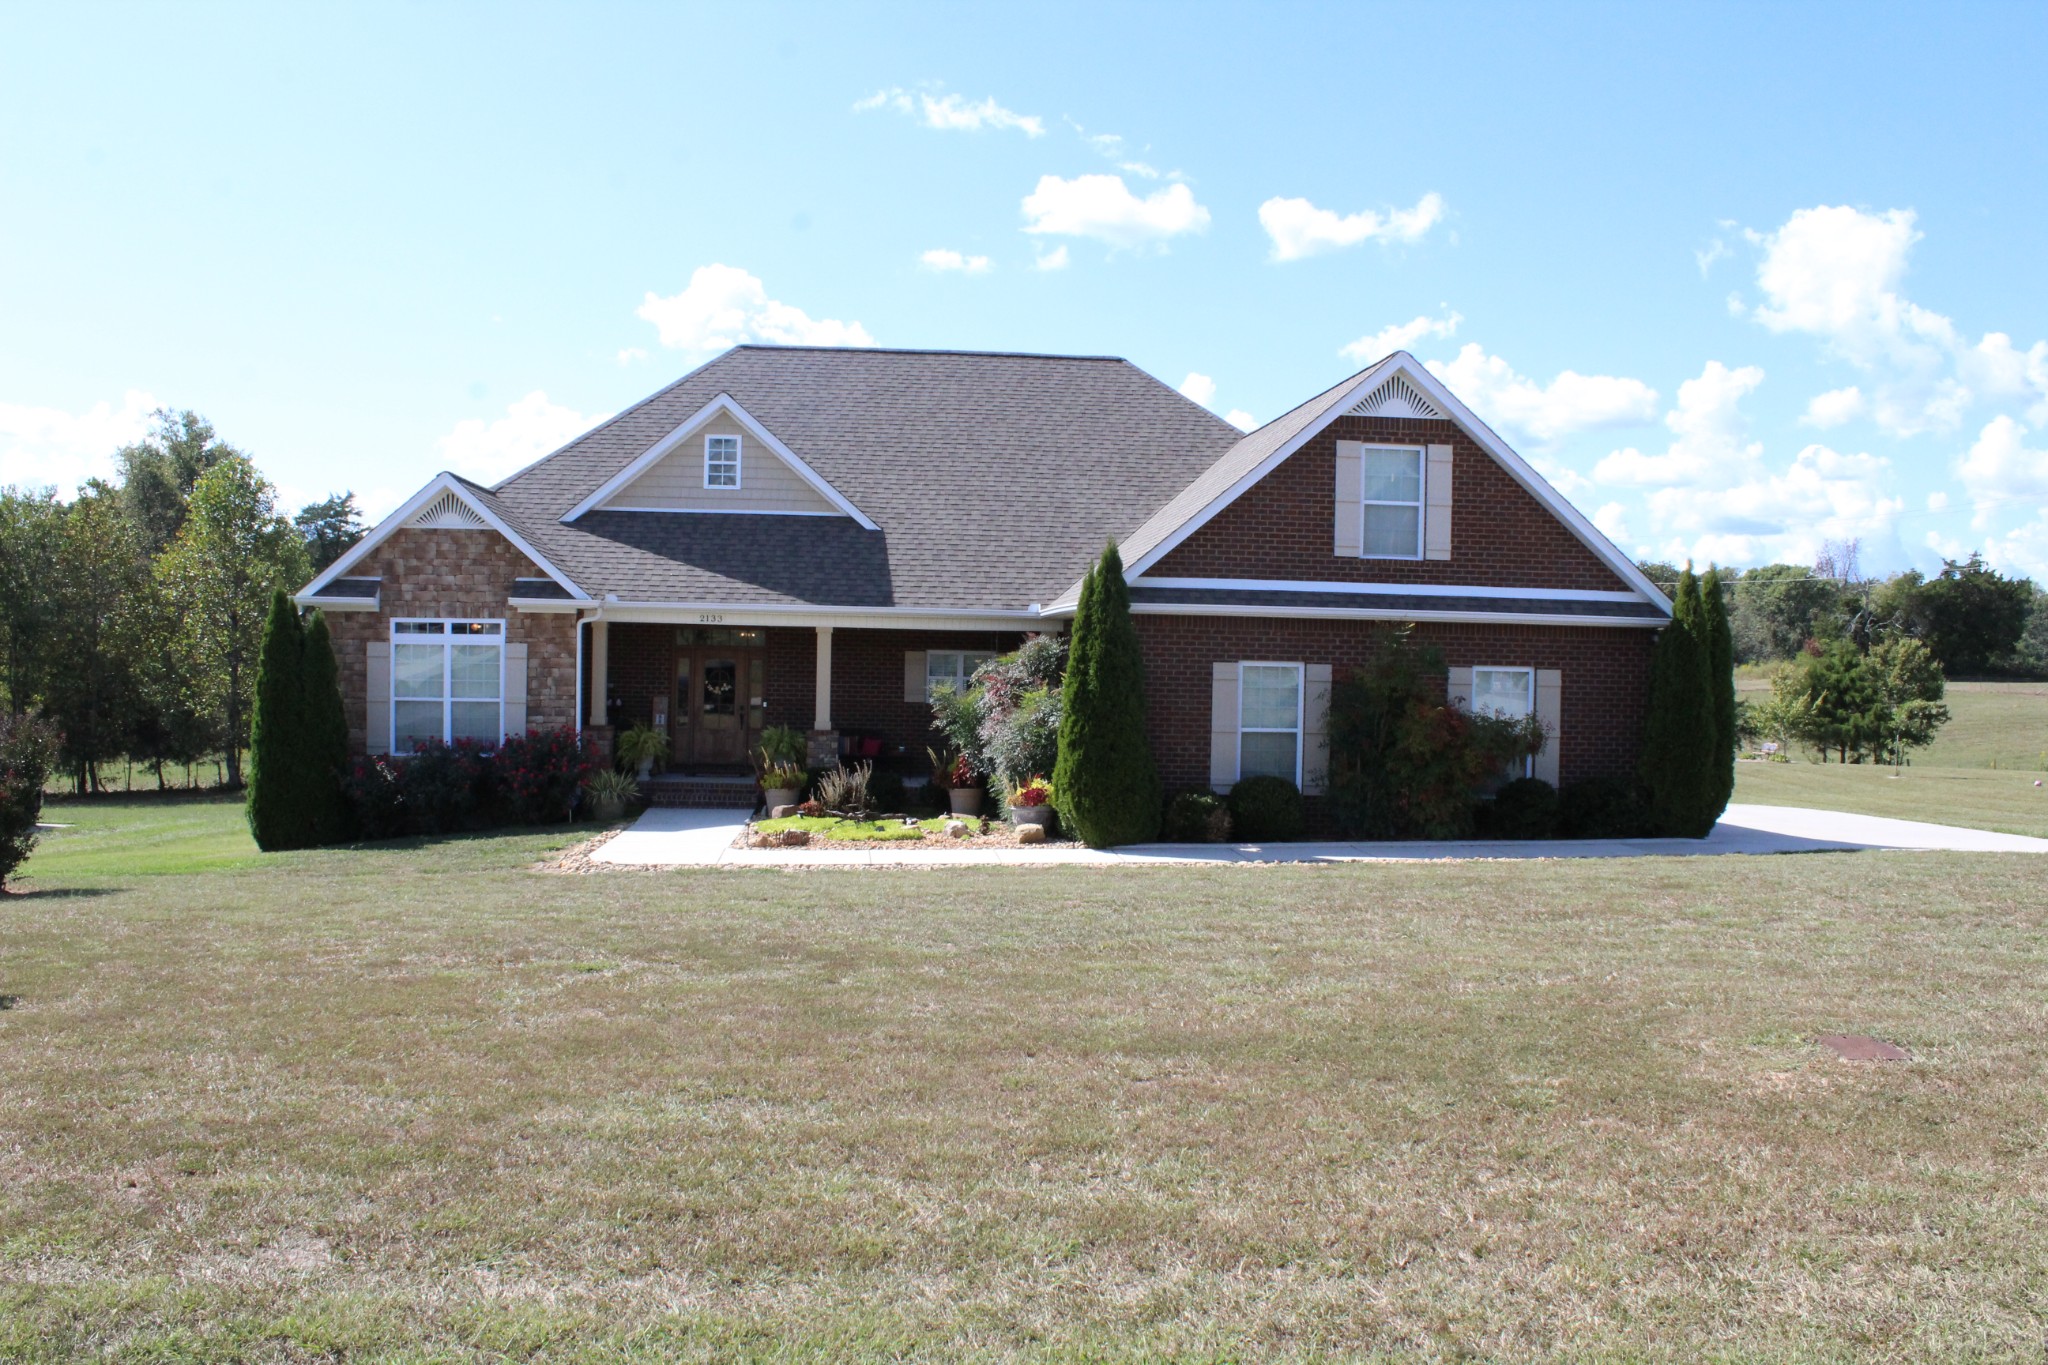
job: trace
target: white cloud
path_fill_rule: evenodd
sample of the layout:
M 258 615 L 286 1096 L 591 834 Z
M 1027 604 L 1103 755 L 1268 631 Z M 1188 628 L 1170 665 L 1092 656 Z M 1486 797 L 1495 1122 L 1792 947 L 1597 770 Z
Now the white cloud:
M 1050 252 L 1035 255 L 1034 264 L 1039 271 L 1054 271 L 1066 269 L 1070 262 L 1068 249 L 1063 243 Z
M 985 273 L 991 269 L 991 259 L 985 255 L 967 256 L 951 249 L 935 248 L 922 253 L 919 260 L 928 269 L 940 272 Z
M 2044 509 L 2038 516 L 1982 547 L 1985 558 L 2002 573 L 2031 575 L 2038 582 L 2048 577 L 2048 509 Z M 1944 558 L 1960 560 L 1966 557 L 1967 549 L 1958 542 L 1933 546 Z M 1930 534 L 1930 545 L 1938 538 Z
M 1609 502 L 1602 505 L 1594 514 L 1592 519 L 1596 527 L 1612 541 L 1620 542 L 1630 538 L 1623 504 L 1616 502 Z
M 1272 260 L 1289 261 L 1369 241 L 1412 242 L 1420 239 L 1444 217 L 1445 203 L 1439 194 L 1432 192 L 1424 194 L 1412 209 L 1390 209 L 1384 214 L 1368 210 L 1342 216 L 1302 198 L 1271 198 L 1259 206 L 1258 217 L 1272 241 Z
M 2000 505 L 2048 498 L 2048 450 L 2030 449 L 2026 443 L 2028 428 L 2003 413 L 1987 423 L 1956 469 L 1977 510 L 1972 524 L 1983 529 Z
M 974 103 L 955 93 L 912 92 L 892 86 L 856 102 L 853 108 L 858 112 L 887 108 L 914 117 L 925 127 L 943 131 L 979 131 L 983 129 L 1016 129 L 1031 138 L 1042 136 L 1046 129 L 1039 116 L 1019 114 L 1002 106 L 991 96 Z
M 1253 415 L 1243 409 L 1231 409 L 1225 416 L 1225 420 L 1242 431 L 1248 432 L 1256 429 L 1261 425 Z
M 129 389 L 118 405 L 103 401 L 79 414 L 49 407 L 0 403 L 0 484 L 56 487 L 61 496 L 69 496 L 87 479 L 114 475 L 114 452 L 146 435 L 153 412 L 162 405 L 149 393 Z
M 1725 241 L 1717 236 L 1706 249 L 1697 250 L 1694 254 L 1697 264 L 1703 279 L 1709 274 L 1714 264 L 1732 254 Z
M 1476 343 L 1467 343 L 1452 362 L 1427 361 L 1427 368 L 1489 421 L 1546 442 L 1583 430 L 1648 421 L 1656 415 L 1657 395 L 1650 387 L 1633 378 L 1579 374 L 1566 369 L 1546 387 L 1518 374 L 1503 359 L 1489 355 Z
M 1366 361 L 1375 361 L 1398 350 L 1404 350 L 1425 336 L 1450 338 L 1464 319 L 1454 311 L 1441 318 L 1419 316 L 1406 323 L 1390 324 L 1376 333 L 1361 337 L 1340 349 L 1340 355 Z
M 1649 509 L 1660 530 L 1675 533 L 1667 545 L 1700 561 L 1750 562 L 1764 556 L 1794 562 L 1811 561 L 1826 541 L 1873 540 L 1892 535 L 1905 501 L 1884 491 L 1891 472 L 1888 460 L 1866 453 L 1842 453 L 1815 443 L 1804 448 L 1782 472 L 1773 473 L 1751 466 L 1744 478 L 1707 497 L 1681 485 L 1659 489 L 1648 498 Z
M 1937 490 L 1928 494 L 1926 500 L 1926 507 L 1929 512 L 1940 512 L 1946 510 L 1950 502 L 1949 494 L 1944 490 Z
M 1822 393 L 1810 400 L 1803 416 L 1799 419 L 1802 424 L 1824 429 L 1832 428 L 1864 415 L 1867 405 L 1860 387 L 1851 386 Z
M 1182 395 L 1203 406 L 1208 406 L 1214 398 L 1217 386 L 1213 377 L 1196 372 L 1190 372 L 1183 381 L 1178 390 Z
M 445 467 L 481 482 L 495 482 L 554 450 L 603 420 L 608 414 L 585 415 L 550 401 L 544 391 L 536 390 L 508 406 L 505 416 L 489 423 L 481 419 L 464 419 L 436 443 Z
M 1199 204 L 1186 184 L 1170 184 L 1141 199 L 1131 192 L 1120 175 L 1088 174 L 1069 180 L 1053 175 L 1042 176 L 1033 192 L 1022 201 L 1027 233 L 1093 238 L 1117 247 L 1133 248 L 1161 242 L 1180 234 L 1205 230 L 1210 223 L 1210 211 Z
M 650 354 L 643 348 L 639 347 L 627 347 L 619 350 L 616 357 L 618 365 L 624 366 L 646 360 Z
M 795 306 L 769 299 L 761 280 L 742 269 L 715 263 L 697 268 L 683 291 L 664 298 L 649 291 L 636 314 L 657 327 L 662 345 L 683 350 L 715 350 L 748 341 L 820 346 L 868 346 L 874 342 L 860 323 L 812 318 Z
M 1675 436 L 1666 453 L 1651 455 L 1632 447 L 1614 451 L 1597 463 L 1593 478 L 1605 484 L 1656 487 L 1675 485 L 1691 487 L 1738 479 L 1743 466 L 1759 457 L 1762 447 L 1742 441 L 1746 423 L 1739 410 L 1740 401 L 1763 381 L 1763 372 L 1754 366 L 1730 370 L 1719 361 L 1709 361 L 1698 378 L 1685 381 L 1679 388 L 1676 406 L 1666 414 L 1665 423 Z

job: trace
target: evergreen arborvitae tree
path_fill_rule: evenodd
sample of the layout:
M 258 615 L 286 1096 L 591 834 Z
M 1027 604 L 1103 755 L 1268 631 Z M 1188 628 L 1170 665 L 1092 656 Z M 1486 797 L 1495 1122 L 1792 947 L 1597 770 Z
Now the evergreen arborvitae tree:
M 310 813 L 306 799 L 304 641 L 300 619 L 284 589 L 274 591 L 258 654 L 246 810 L 251 829 L 259 847 L 267 851 L 305 847 L 312 842 Z
M 1708 685 L 1708 653 L 1696 625 L 1704 611 L 1696 581 L 1688 568 L 1674 597 L 1674 621 L 1660 632 L 1652 656 L 1648 714 L 1641 763 L 1642 778 L 1650 796 L 1652 822 L 1657 833 L 1680 837 L 1705 838 L 1718 814 L 1716 752 L 1718 741 Z
M 1718 567 L 1710 568 L 1701 586 L 1709 690 L 1713 708 L 1718 748 L 1716 752 L 1716 797 L 1713 807 L 1717 819 L 1732 797 L 1735 779 L 1736 731 L 1736 700 L 1733 676 L 1733 637 L 1722 580 Z
M 348 730 L 338 679 L 338 666 L 324 614 L 315 609 L 305 630 L 302 678 L 304 690 L 304 733 L 302 758 L 305 765 L 312 842 L 323 845 L 342 842 L 352 835 L 350 812 L 341 785 L 348 758 Z
M 1160 781 L 1145 733 L 1143 665 L 1119 553 L 1112 542 L 1085 580 L 1076 613 L 1062 697 L 1063 707 L 1053 784 L 1059 813 L 1069 832 L 1094 848 L 1152 840 L 1158 834 L 1162 801 Z

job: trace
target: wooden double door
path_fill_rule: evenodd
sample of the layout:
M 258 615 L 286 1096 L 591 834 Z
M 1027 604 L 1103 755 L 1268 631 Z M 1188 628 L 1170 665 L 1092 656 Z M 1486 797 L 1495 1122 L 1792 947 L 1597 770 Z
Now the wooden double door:
M 679 629 L 676 653 L 676 691 L 670 721 L 673 764 L 686 768 L 724 767 L 748 764 L 765 719 L 765 645 L 760 630 Z

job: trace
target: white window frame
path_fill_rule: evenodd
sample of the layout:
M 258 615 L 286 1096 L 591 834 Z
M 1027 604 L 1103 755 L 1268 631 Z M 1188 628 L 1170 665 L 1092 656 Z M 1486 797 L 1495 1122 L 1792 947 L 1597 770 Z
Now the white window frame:
M 995 657 L 994 650 L 968 650 L 926 650 L 925 655 L 926 683 L 925 688 L 928 697 L 932 696 L 939 685 L 950 681 L 963 688 L 968 684 L 975 668 Z M 934 677 L 931 670 L 933 658 L 952 658 L 958 660 L 958 673 L 951 679 Z
M 724 490 L 737 490 L 742 487 L 743 447 L 743 438 L 738 435 L 729 433 L 707 433 L 704 438 L 703 488 L 707 489 Z M 720 459 L 715 462 L 722 469 L 730 463 L 732 482 L 713 482 L 713 442 L 731 441 L 732 445 L 730 461 Z
M 389 666 L 389 693 L 388 744 L 394 756 L 407 756 L 398 750 L 400 732 L 396 717 L 400 701 L 419 702 L 426 698 L 400 698 L 398 682 L 398 645 L 440 644 L 442 651 L 441 718 L 441 741 L 452 745 L 452 707 L 455 702 L 482 703 L 490 698 L 454 698 L 452 684 L 452 645 L 456 643 L 494 643 L 497 649 L 498 665 L 496 737 L 485 747 L 493 752 L 503 743 L 506 687 L 506 621 L 502 618 L 393 618 L 387 635 L 392 645 Z M 452 626 L 494 626 L 496 630 L 457 636 Z M 438 635 L 422 632 L 400 632 L 400 626 L 437 625 L 442 628 Z
M 1379 559 L 1406 561 L 1422 560 L 1425 554 L 1428 495 L 1428 447 L 1389 443 L 1360 443 L 1361 454 L 1359 476 L 1360 499 L 1358 509 L 1360 558 Z M 1365 451 L 1396 451 L 1413 454 L 1417 459 L 1418 493 L 1414 502 L 1366 498 L 1365 493 L 1366 479 L 1364 457 Z M 1365 509 L 1370 506 L 1414 507 L 1416 514 L 1416 537 L 1413 554 L 1374 554 L 1367 549 L 1364 527 Z
M 1237 695 L 1238 704 L 1236 761 L 1240 781 L 1244 779 L 1242 739 L 1246 733 L 1292 733 L 1295 737 L 1294 784 L 1298 791 L 1302 785 L 1305 737 L 1305 698 L 1306 688 L 1305 665 L 1299 662 L 1251 660 L 1238 662 Z M 1245 670 L 1252 667 L 1291 669 L 1295 676 L 1296 704 L 1295 723 L 1291 730 L 1283 727 L 1247 727 L 1244 722 Z
M 1536 715 L 1537 699 L 1536 669 L 1532 666 L 1506 665 L 1482 665 L 1473 665 L 1470 707 L 1476 715 L 1481 709 L 1478 679 L 1481 673 L 1519 673 L 1525 675 L 1527 690 L 1527 708 L 1524 714 L 1530 717 Z M 1534 769 L 1534 756 L 1527 756 L 1520 776 L 1532 776 Z M 1490 710 L 1490 714 L 1503 714 L 1496 710 Z

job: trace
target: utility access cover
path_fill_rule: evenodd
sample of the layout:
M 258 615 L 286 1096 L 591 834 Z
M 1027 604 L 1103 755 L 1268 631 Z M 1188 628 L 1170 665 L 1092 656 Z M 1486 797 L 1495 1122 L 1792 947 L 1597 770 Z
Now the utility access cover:
M 1891 1061 L 1908 1060 L 1910 1055 L 1907 1051 L 1889 1042 L 1869 1035 L 1822 1035 L 1817 1041 L 1821 1045 L 1832 1050 L 1844 1061 Z

